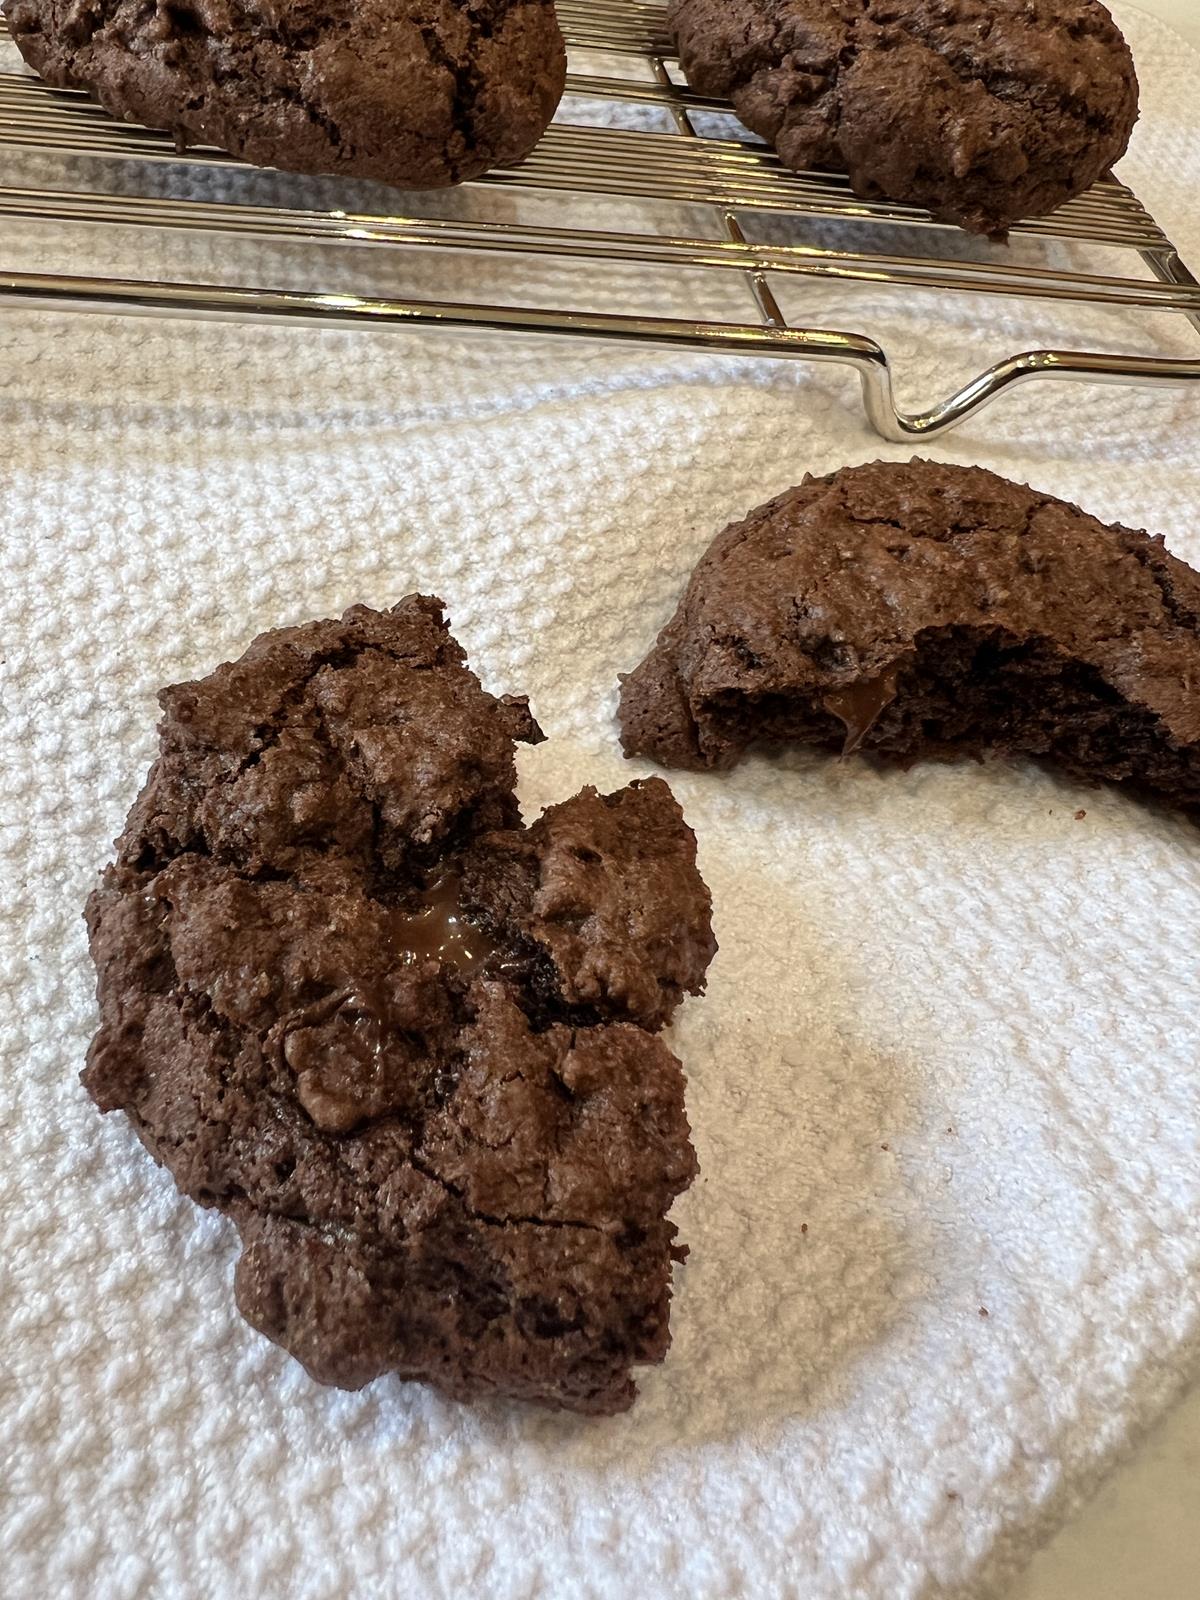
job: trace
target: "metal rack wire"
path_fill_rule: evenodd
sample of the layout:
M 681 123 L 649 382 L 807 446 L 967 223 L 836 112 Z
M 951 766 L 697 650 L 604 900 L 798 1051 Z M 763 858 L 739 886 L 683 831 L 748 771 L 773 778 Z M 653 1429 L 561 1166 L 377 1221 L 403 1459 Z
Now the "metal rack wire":
M 0 305 L 379 327 L 405 325 L 563 335 L 847 364 L 859 372 L 867 415 L 878 432 L 893 441 L 945 433 L 1011 387 L 1037 377 L 1158 386 L 1200 381 L 1200 344 L 1195 357 L 1041 349 L 1024 351 L 992 366 L 942 402 L 912 415 L 897 410 L 888 356 L 867 334 L 791 326 L 771 282 L 800 278 L 978 294 L 1180 315 L 1200 335 L 1200 288 L 1169 239 L 1130 190 L 1110 177 L 1048 218 L 1018 224 L 1013 238 L 1045 249 L 1046 261 L 1004 260 L 994 249 L 964 256 L 962 234 L 915 208 L 857 198 L 838 174 L 789 172 L 761 143 L 697 133 L 696 115 L 729 109 L 677 83 L 661 5 L 650 0 L 560 0 L 559 13 L 575 67 L 582 51 L 602 53 L 605 71 L 571 71 L 567 94 L 657 108 L 669 125 L 653 130 L 556 122 L 524 163 L 469 184 L 562 196 L 562 225 L 459 217 L 416 217 L 386 209 L 402 197 L 379 188 L 380 208 L 353 212 L 81 189 L 0 185 L 0 219 L 168 230 L 266 240 L 470 252 L 741 275 L 753 301 L 754 321 L 693 320 L 632 312 L 383 297 L 316 290 L 8 271 L 0 259 Z M 190 148 L 182 156 L 168 135 L 114 121 L 81 94 L 54 91 L 24 71 L 0 69 L 0 147 L 70 158 L 237 168 L 234 158 L 215 150 Z M 820 233 L 822 242 L 756 243 L 746 236 L 750 217 L 786 218 Z M 605 229 L 572 214 L 573 201 L 616 199 L 635 209 L 637 225 Z M 715 223 L 714 236 L 663 229 L 663 205 L 699 208 Z M 1113 250 L 1151 276 L 1080 267 L 1074 257 L 1093 248 L 1107 265 Z M 1072 266 L 1054 260 L 1052 246 L 1072 246 Z M 904 248 L 914 237 L 929 241 L 920 254 Z

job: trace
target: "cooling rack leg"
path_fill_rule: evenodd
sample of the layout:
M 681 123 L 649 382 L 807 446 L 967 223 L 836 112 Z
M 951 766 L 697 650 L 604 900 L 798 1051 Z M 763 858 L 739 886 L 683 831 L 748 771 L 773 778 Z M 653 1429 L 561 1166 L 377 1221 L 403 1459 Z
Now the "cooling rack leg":
M 1197 280 L 1182 260 L 1177 251 L 1173 247 L 1168 250 L 1139 250 L 1139 255 L 1160 282 L 1192 289 L 1199 287 Z M 1200 314 L 1185 312 L 1186 318 L 1200 334 Z
M 745 275 L 753 299 L 765 326 L 782 329 L 788 326 L 764 272 L 754 271 Z M 735 214 L 721 207 L 717 212 L 726 236 L 731 242 L 741 245 L 746 244 L 745 235 Z M 696 140 L 697 136 L 689 115 L 683 106 L 672 100 L 669 111 L 681 136 Z M 673 95 L 676 88 L 661 57 L 652 54 L 649 59 L 656 81 L 664 90 Z

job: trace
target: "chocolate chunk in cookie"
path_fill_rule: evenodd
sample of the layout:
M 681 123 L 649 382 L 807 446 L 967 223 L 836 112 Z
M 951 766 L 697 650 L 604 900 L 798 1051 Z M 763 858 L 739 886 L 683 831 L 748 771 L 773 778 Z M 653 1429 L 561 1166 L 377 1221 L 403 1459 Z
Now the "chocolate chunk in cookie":
M 1200 576 L 1145 533 L 1103 524 L 1076 507 L 984 471 L 917 460 L 908 465 L 876 463 L 805 481 L 722 532 L 698 564 L 678 608 L 647 659 L 623 682 L 620 714 L 624 749 L 674 767 L 729 768 L 752 746 L 812 744 L 900 761 L 956 754 L 1048 757 L 1077 778 L 1128 781 L 1182 807 L 1200 806 Z
M 361 0 L 283 0 L 280 5 L 238 0 L 2 0 L 15 43 L 33 69 L 54 86 L 88 89 L 114 117 L 169 131 L 182 144 L 213 144 L 253 163 L 301 173 L 360 177 L 416 189 L 437 188 L 475 178 L 492 167 L 512 165 L 528 154 L 553 116 L 565 84 L 565 51 L 552 0 Z
M 1138 86 L 1130 50 L 1105 7 L 1096 0 L 672 0 L 668 19 L 688 81 L 699 92 L 729 99 L 746 127 L 774 143 L 782 161 L 796 170 L 824 168 L 847 172 L 856 194 L 918 205 L 971 231 L 1001 235 L 1016 219 L 1048 213 L 1091 186 L 1125 151 L 1137 114 Z
M 695 866 L 695 841 L 665 783 L 655 779 L 604 797 L 589 788 L 523 827 L 515 798 L 514 740 L 541 739 L 524 699 L 485 694 L 446 628 L 438 601 L 412 596 L 386 614 L 355 607 L 341 619 L 271 632 L 207 678 L 163 691 L 160 753 L 87 912 L 102 1016 L 83 1080 L 102 1110 L 124 1109 L 144 1143 L 192 1199 L 230 1214 L 243 1240 L 235 1287 L 242 1312 L 323 1381 L 354 1388 L 387 1371 L 433 1383 L 452 1397 L 508 1396 L 604 1414 L 632 1403 L 632 1367 L 664 1357 L 675 1232 L 665 1213 L 695 1175 L 680 1065 L 657 1035 L 686 993 L 700 993 L 713 951 L 709 896 Z

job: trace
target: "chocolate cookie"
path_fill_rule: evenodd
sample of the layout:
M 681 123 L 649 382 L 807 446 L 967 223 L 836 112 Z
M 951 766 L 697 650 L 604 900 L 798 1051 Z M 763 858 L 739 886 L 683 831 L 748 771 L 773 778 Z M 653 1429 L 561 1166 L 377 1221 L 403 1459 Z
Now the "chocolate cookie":
M 700 769 L 732 767 L 750 747 L 808 743 L 898 760 L 961 754 L 1049 757 L 1076 777 L 1133 782 L 1184 808 L 1200 805 L 1200 576 L 1145 533 L 1103 524 L 1077 508 L 984 471 L 916 460 L 908 465 L 878 463 L 803 482 L 725 530 L 702 558 L 670 623 L 645 661 L 623 681 L 620 714 L 624 749 L 671 766 Z
M 302 173 L 356 176 L 410 188 L 433 188 L 458 183 L 527 156 L 554 114 L 565 83 L 565 48 L 551 0 L 323 0 L 286 0 L 277 5 L 255 0 L 2 0 L 15 42 L 28 63 L 51 85 L 88 89 L 113 116 L 172 132 L 180 143 L 211 143 L 250 162 Z
M 709 896 L 695 866 L 695 840 L 660 779 L 602 796 L 588 788 L 523 827 L 514 795 L 514 742 L 541 739 L 524 699 L 485 694 L 446 628 L 438 601 L 412 596 L 386 614 L 366 610 L 261 636 L 237 662 L 162 693 L 161 751 L 87 912 L 102 1017 L 83 1078 L 101 1110 L 124 1109 L 147 1148 L 195 1201 L 227 1212 L 242 1235 L 235 1294 L 243 1314 L 324 1382 L 357 1388 L 385 1371 L 430 1382 L 455 1398 L 504 1395 L 600 1414 L 628 1407 L 635 1393 L 630 1367 L 664 1357 L 676 1229 L 664 1214 L 695 1174 L 680 1065 L 656 1034 L 687 992 L 699 993 L 713 951 Z
M 774 143 L 782 161 L 796 170 L 825 168 L 847 172 L 856 194 L 918 205 L 971 231 L 1000 235 L 1019 218 L 1046 214 L 1091 186 L 1124 153 L 1136 118 L 1138 89 L 1131 53 L 1106 8 L 1095 0 L 672 0 L 667 16 L 688 81 L 701 93 L 728 98 L 748 128 Z

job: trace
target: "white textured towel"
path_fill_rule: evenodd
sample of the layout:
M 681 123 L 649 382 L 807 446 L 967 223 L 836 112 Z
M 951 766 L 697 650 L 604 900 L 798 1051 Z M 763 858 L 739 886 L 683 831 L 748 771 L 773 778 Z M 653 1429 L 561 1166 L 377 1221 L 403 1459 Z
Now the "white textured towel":
M 13 1599 L 386 1597 L 901 1600 L 991 1592 L 1183 1384 L 1200 1349 L 1200 1078 L 1197 1061 L 1200 834 L 1190 823 L 1031 769 L 921 766 L 904 775 L 802 754 L 673 782 L 698 836 L 721 945 L 705 1000 L 688 1003 L 672 1039 L 685 1062 L 701 1177 L 675 1212 L 693 1254 L 677 1275 L 673 1348 L 629 1415 L 597 1423 L 496 1404 L 468 1410 L 389 1380 L 353 1395 L 324 1390 L 239 1320 L 231 1300 L 232 1230 L 179 1198 L 119 1117 L 101 1121 L 76 1081 L 94 1017 L 81 905 L 154 751 L 155 689 L 238 653 L 259 629 L 436 591 L 488 688 L 529 692 L 550 741 L 521 759 L 526 807 L 633 776 L 614 739 L 615 675 L 640 659 L 702 549 L 726 520 L 813 471 L 887 454 L 863 425 L 853 378 L 829 369 L 580 347 L 22 314 L 0 315 L 0 594 L 4 1065 L 0 1088 L 0 1591 Z M 1107 517 L 1164 531 L 1176 552 L 1200 564 L 1200 394 L 1061 388 L 1023 390 L 929 453 L 1019 476 Z M 801 287 L 814 318 L 870 331 L 886 319 L 907 400 L 930 401 L 988 358 L 1033 342 L 1135 341 L 1133 325 L 1014 304 L 984 331 L 976 304 Z M 1197 58 L 1160 26 L 1122 6 L 1144 79 L 1144 119 L 1124 172 L 1199 265 Z M 6 228 L 0 266 L 116 261 L 130 240 L 86 231 L 47 254 L 45 230 Z M 231 267 L 232 252 L 166 237 L 141 244 L 143 268 L 173 253 L 197 277 Z M 296 258 L 255 245 L 257 268 Z M 54 164 L 22 157 L 33 183 Z

